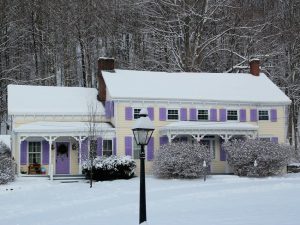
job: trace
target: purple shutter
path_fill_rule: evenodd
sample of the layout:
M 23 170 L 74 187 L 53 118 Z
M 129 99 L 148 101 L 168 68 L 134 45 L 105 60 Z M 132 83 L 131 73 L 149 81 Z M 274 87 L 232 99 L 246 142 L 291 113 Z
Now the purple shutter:
M 166 119 L 166 108 L 159 108 L 159 120 L 161 121 L 165 121 Z
M 212 108 L 211 110 L 210 108 L 210 121 L 217 121 L 217 109 Z
M 148 115 L 151 121 L 155 120 L 154 119 L 154 108 L 153 107 L 149 107 L 147 108 L 148 114 Z
M 82 162 L 83 162 L 88 159 L 88 139 L 86 139 L 82 141 L 81 144 L 81 158 Z
M 110 107 L 111 117 L 114 117 L 114 101 L 111 101 Z
M 98 137 L 97 140 L 97 148 L 96 153 L 97 151 L 97 156 L 100 156 L 101 158 L 102 154 L 102 137 Z
M 147 159 L 148 161 L 152 161 L 154 158 L 154 139 L 155 138 L 151 137 L 147 146 Z
M 197 119 L 197 112 L 196 108 L 190 108 L 190 120 L 192 121 L 196 121 Z
M 116 147 L 117 144 L 115 136 L 113 139 L 113 155 L 117 155 L 117 145 Z
M 132 120 L 132 107 L 126 107 L 125 110 L 125 120 Z
M 110 119 L 111 117 L 111 102 L 110 101 L 106 101 L 105 104 L 105 115 L 107 119 Z
M 27 163 L 27 141 L 22 141 L 20 147 L 20 158 L 21 156 L 20 163 L 22 165 L 26 165 Z
M 126 136 L 125 139 L 125 155 L 133 156 L 132 155 L 132 137 Z
M 257 120 L 257 109 L 251 109 L 250 112 L 250 121 L 252 122 L 256 122 Z
M 168 137 L 167 136 L 163 136 L 161 137 L 160 138 L 160 146 L 161 146 L 168 143 Z
M 49 163 L 49 150 L 50 150 L 49 146 L 49 142 L 44 140 L 43 142 L 42 140 L 42 164 L 44 165 L 48 165 Z
M 226 153 L 223 147 L 221 145 L 220 152 L 220 161 L 226 161 Z
M 277 122 L 277 110 L 275 109 L 271 109 L 271 122 Z
M 220 120 L 221 122 L 225 122 L 227 118 L 226 117 L 226 109 L 221 109 L 219 110 L 220 114 Z
M 240 109 L 239 115 L 240 119 L 240 122 L 246 122 L 246 110 L 244 109 Z
M 181 108 L 180 111 L 180 120 L 182 121 L 186 121 L 187 119 L 187 109 L 185 108 Z
M 276 143 L 278 143 L 278 137 L 272 137 L 271 140 L 271 142 Z

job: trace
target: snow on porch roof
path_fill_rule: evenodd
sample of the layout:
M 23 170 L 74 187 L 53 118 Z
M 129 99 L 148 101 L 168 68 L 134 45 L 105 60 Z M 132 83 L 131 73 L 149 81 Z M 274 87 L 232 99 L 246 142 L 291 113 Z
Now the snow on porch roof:
M 189 100 L 219 101 L 265 103 L 272 103 L 289 104 L 290 100 L 265 74 L 261 73 L 260 76 L 255 76 L 245 73 L 175 73 L 159 72 L 145 71 L 123 70 L 115 70 L 115 72 L 102 71 L 105 82 L 111 97 L 117 99 L 131 99 L 166 99 Z
M 93 88 L 73 87 L 40 86 L 22 85 L 8 85 L 8 113 L 11 115 L 88 115 L 89 109 L 89 105 L 97 106 L 97 110 L 99 114 L 104 115 L 104 110 L 102 105 L 97 99 L 97 90 Z
M 252 124 L 233 122 L 209 122 L 189 121 L 182 121 L 178 122 L 174 122 L 167 125 L 161 128 L 160 130 L 211 130 L 237 130 L 235 131 L 241 130 L 246 131 L 244 130 L 250 131 L 254 131 L 258 130 L 258 126 L 252 125 Z
M 44 133 L 62 133 L 67 132 L 65 133 L 74 132 L 88 132 L 89 128 L 89 123 L 87 122 L 34 122 L 32 123 L 24 124 L 14 129 L 16 131 L 14 132 L 29 133 L 35 133 L 39 132 Z M 115 130 L 114 129 L 109 123 L 96 123 L 95 129 L 100 132 L 101 131 Z

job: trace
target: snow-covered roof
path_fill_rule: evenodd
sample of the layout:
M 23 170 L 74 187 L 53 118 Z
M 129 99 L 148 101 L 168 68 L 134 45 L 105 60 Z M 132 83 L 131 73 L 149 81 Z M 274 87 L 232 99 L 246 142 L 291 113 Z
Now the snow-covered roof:
M 1 141 L 9 147 L 11 146 L 10 140 L 11 136 L 9 135 L 0 135 L 0 141 Z
M 24 124 L 14 129 L 15 132 L 32 133 L 42 132 L 53 133 L 77 132 L 88 132 L 90 126 L 88 122 L 50 122 L 42 121 L 40 122 L 36 122 Z M 96 123 L 95 129 L 98 131 L 114 130 L 114 128 L 108 123 Z
M 43 86 L 17 85 L 8 85 L 8 113 L 11 115 L 70 115 L 88 115 L 89 110 L 89 106 L 97 106 L 97 110 L 99 114 L 104 114 L 104 110 L 102 105 L 97 99 L 97 90 L 93 88 L 73 87 L 65 87 Z
M 262 103 L 272 103 L 289 104 L 290 100 L 265 74 L 261 73 L 260 76 L 255 76 L 245 73 L 174 73 L 160 72 L 142 71 L 120 70 L 116 70 L 112 72 L 103 71 L 102 73 L 110 95 L 114 99 L 165 99 L 188 100 L 219 101 L 239 102 Z
M 178 122 L 174 122 L 167 125 L 161 128 L 160 130 L 174 130 L 178 129 L 183 130 L 181 129 L 188 130 L 200 129 L 207 130 L 246 130 L 253 131 L 258 130 L 258 126 L 246 123 L 232 122 L 210 122 L 190 121 L 180 121 Z

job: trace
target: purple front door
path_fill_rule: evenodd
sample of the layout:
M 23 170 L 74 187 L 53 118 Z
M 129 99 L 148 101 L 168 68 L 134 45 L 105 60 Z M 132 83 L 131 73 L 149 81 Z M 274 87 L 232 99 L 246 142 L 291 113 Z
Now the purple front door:
M 69 143 L 66 142 L 56 143 L 56 174 L 69 174 L 70 172 L 70 154 Z

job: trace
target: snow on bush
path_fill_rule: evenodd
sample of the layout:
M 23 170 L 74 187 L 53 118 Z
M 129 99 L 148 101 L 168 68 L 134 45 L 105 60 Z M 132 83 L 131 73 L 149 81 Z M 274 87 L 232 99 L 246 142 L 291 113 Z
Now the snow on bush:
M 0 141 L 0 184 L 5 184 L 9 182 L 14 180 L 15 176 L 14 170 L 15 166 L 13 159 L 12 160 L 11 155 L 9 147 L 7 145 Z
M 209 149 L 206 145 L 199 144 L 199 143 L 192 144 L 190 143 L 180 142 L 178 143 L 171 143 L 161 146 L 154 160 L 153 165 L 153 171 L 155 176 L 162 178 L 197 178 L 203 176 L 203 161 L 205 160 L 208 166 L 211 160 L 211 157 Z
M 136 168 L 136 164 L 134 160 L 129 156 L 111 156 L 107 157 L 98 157 L 93 160 L 93 179 L 96 180 L 106 180 L 111 179 L 130 178 L 134 176 L 134 169 Z M 91 162 L 92 161 L 88 160 L 83 163 L 83 171 L 85 175 L 86 173 L 86 178 L 90 178 L 90 174 Z
M 227 158 L 228 164 L 232 167 L 235 174 L 241 176 L 268 176 L 280 174 L 287 165 L 289 161 L 291 153 L 291 146 L 279 144 L 260 140 L 247 139 L 249 140 L 233 140 L 222 145 L 228 156 Z M 257 166 L 255 168 L 254 163 L 256 159 Z

